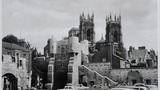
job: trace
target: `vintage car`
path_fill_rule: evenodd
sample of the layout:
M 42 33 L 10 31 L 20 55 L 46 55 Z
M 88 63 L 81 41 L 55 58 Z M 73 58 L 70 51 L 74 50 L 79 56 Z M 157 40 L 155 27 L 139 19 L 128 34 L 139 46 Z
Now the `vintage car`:
M 109 90 L 134 90 L 136 89 L 124 88 L 113 88 L 111 89 Z
M 64 89 L 56 89 L 59 90 L 79 90 L 77 89 L 73 86 L 65 86 Z
M 136 90 L 149 90 L 149 88 L 145 86 L 118 86 L 115 88 L 124 88 Z
M 134 86 L 145 86 L 147 84 L 141 83 L 138 83 L 134 84 Z
M 37 90 L 37 88 L 33 87 L 24 89 L 25 90 Z
M 75 87 L 77 89 L 89 89 L 89 87 L 84 86 L 81 84 L 76 84 Z
M 158 90 L 158 87 L 155 85 L 145 85 L 151 90 Z

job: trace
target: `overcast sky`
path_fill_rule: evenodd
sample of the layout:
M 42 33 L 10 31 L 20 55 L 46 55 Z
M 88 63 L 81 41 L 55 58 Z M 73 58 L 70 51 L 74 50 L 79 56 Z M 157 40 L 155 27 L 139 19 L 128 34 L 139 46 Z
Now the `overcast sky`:
M 2 0 L 3 7 L 2 8 L 3 11 L 2 16 L 2 37 L 3 37 L 9 34 L 13 34 L 19 38 L 25 38 L 25 40 L 30 42 L 33 47 L 37 47 L 38 51 L 39 51 L 43 53 L 43 49 L 44 47 L 47 43 L 48 38 L 52 38 L 52 35 L 55 40 L 61 40 L 62 38 L 63 37 L 68 36 L 68 31 L 73 27 L 79 27 L 79 17 L 82 12 L 84 12 L 86 16 L 89 12 L 90 16 L 94 11 L 94 17 L 96 37 L 96 41 L 100 40 L 101 36 L 105 36 L 105 30 L 106 24 L 105 20 L 106 16 L 110 14 L 110 13 L 114 16 L 115 14 L 118 15 L 121 13 L 122 19 L 122 29 L 124 46 L 128 49 L 130 45 L 134 46 L 136 48 L 139 46 L 146 46 L 147 49 L 153 49 L 157 51 L 157 0 Z

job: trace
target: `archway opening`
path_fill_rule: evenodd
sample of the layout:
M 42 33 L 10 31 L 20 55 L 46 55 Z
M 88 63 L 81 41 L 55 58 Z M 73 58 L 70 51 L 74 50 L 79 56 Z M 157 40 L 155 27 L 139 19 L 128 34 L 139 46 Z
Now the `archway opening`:
M 142 83 L 143 82 L 143 78 L 139 71 L 130 71 L 129 73 L 128 71 L 127 80 L 127 81 L 129 85 L 133 85 L 137 83 Z
M 8 73 L 2 76 L 3 80 L 3 90 L 18 90 L 17 84 L 18 82 L 17 83 L 17 78 L 12 74 L 10 73 Z

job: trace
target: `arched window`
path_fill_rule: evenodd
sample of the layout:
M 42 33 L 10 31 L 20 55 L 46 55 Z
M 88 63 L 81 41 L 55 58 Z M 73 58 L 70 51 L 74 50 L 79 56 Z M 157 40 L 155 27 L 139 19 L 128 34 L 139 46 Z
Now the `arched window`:
M 90 40 L 90 32 L 91 34 L 90 29 L 88 29 L 87 32 L 87 40 L 91 41 Z
M 114 33 L 114 42 L 118 42 L 118 34 L 116 30 Z

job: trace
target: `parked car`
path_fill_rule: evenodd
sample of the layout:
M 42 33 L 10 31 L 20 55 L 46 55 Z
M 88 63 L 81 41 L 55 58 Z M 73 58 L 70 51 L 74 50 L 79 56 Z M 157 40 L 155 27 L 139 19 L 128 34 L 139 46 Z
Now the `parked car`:
M 134 86 L 145 86 L 147 84 L 141 83 L 138 83 L 134 84 Z
M 72 86 L 72 83 L 67 83 L 66 87 L 67 86 Z
M 23 90 L 37 90 L 37 88 L 33 87 L 31 88 L 27 88 Z
M 149 90 L 147 87 L 143 86 L 137 86 L 139 87 L 135 87 L 132 89 L 139 90 Z
M 145 86 L 118 86 L 115 88 L 126 88 L 136 90 L 148 90 L 150 89 Z
M 99 88 L 99 86 L 98 85 L 94 85 L 91 87 L 95 88 Z
M 77 89 L 73 86 L 65 86 L 64 89 L 57 89 L 60 90 L 79 90 Z
M 99 88 L 103 88 L 105 87 L 101 84 L 100 83 Z
M 113 88 L 111 89 L 109 90 L 134 90 L 136 89 L 124 88 Z
M 75 87 L 77 89 L 89 89 L 89 87 L 84 86 L 81 84 L 76 84 Z
M 145 85 L 151 90 L 158 90 L 158 87 L 155 85 Z

